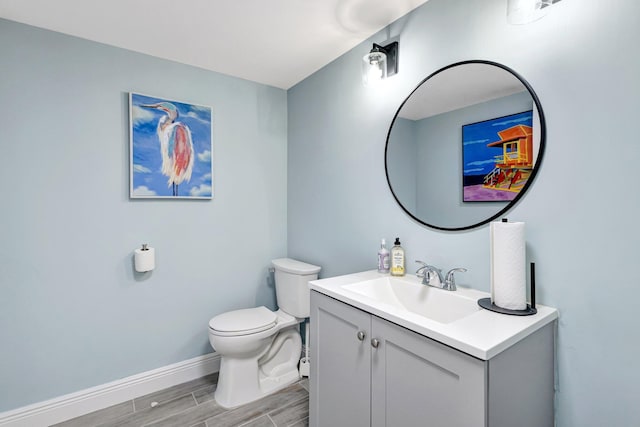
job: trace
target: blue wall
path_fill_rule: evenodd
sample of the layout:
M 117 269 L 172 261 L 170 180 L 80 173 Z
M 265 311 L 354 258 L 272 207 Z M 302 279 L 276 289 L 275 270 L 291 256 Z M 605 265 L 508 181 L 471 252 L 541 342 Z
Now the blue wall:
M 505 16 L 506 0 L 432 0 L 289 90 L 288 95 L 289 156 L 288 195 L 288 254 L 323 266 L 322 277 L 374 268 L 379 239 L 400 236 L 409 260 L 421 259 L 446 269 L 462 265 L 470 270 L 459 278 L 462 283 L 485 290 L 489 289 L 489 227 L 461 233 L 441 233 L 416 224 L 397 206 L 385 183 L 384 148 L 388 127 L 401 101 L 423 78 L 446 64 L 469 59 L 488 59 L 510 66 L 528 80 L 539 96 L 547 118 L 547 151 L 539 174 L 525 198 L 509 213 L 509 218 L 527 223 L 527 251 L 529 260 L 537 263 L 538 301 L 559 308 L 557 417 L 559 426 L 619 426 L 640 425 L 640 374 L 636 359 L 639 352 L 637 306 L 638 281 L 634 269 L 638 258 L 640 194 L 636 187 L 640 144 L 635 136 L 640 95 L 640 53 L 638 49 L 640 4 L 633 0 L 560 1 L 543 20 L 524 26 L 508 26 Z M 377 92 L 361 86 L 360 61 L 373 42 L 382 43 L 390 36 L 400 39 L 399 74 L 388 79 Z
M 0 243 L 0 411 L 66 394 L 211 352 L 207 331 L 208 319 L 227 310 L 264 304 L 275 308 L 275 294 L 268 274 L 269 260 L 286 255 L 286 91 L 6 21 L 0 19 L 0 110 L 2 161 L 0 180 L 3 184 Z M 132 91 L 213 107 L 214 200 L 209 201 L 129 200 L 129 175 L 128 94 Z M 146 276 L 133 274 L 132 251 L 146 241 L 156 248 L 156 270 Z

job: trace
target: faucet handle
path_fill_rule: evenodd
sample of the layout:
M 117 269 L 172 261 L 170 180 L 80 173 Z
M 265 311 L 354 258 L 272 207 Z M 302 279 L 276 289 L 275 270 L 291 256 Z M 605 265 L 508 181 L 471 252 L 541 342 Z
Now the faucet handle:
M 456 290 L 456 286 L 454 274 L 456 272 L 465 272 L 468 270 L 465 268 L 456 268 L 449 270 L 447 274 L 446 273 L 445 285 L 448 289 L 453 291 Z
M 426 269 L 428 268 L 428 264 L 422 261 L 418 260 L 414 261 L 422 266 L 416 270 L 416 276 L 419 277 L 424 278 L 426 273 Z

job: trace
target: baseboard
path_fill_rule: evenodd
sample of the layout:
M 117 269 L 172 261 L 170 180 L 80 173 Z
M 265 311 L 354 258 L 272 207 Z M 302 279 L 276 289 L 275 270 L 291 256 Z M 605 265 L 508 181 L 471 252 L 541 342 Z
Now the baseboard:
M 47 426 L 73 418 L 157 391 L 219 371 L 220 363 L 220 355 L 212 353 L 135 375 L 126 378 L 48 400 L 6 412 L 0 414 L 0 427 L 34 427 Z

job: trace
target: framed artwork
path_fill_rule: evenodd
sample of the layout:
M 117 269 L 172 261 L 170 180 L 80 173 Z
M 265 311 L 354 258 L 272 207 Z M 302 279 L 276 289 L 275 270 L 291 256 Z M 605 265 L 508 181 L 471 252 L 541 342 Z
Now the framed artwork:
M 130 93 L 129 100 L 130 124 L 130 198 L 209 199 L 213 198 L 212 137 L 212 109 L 208 107 L 134 93 Z
M 527 111 L 462 126 L 463 180 L 463 202 L 482 202 L 505 201 L 513 200 L 524 186 L 530 176 L 533 169 L 533 111 Z

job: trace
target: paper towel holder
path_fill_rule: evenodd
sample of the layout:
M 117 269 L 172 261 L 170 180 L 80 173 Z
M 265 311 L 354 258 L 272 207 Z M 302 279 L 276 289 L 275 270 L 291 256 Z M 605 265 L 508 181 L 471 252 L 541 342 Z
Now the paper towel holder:
M 506 309 L 498 306 L 493 303 L 490 297 L 484 298 L 478 300 L 478 305 L 483 308 L 491 311 L 503 314 L 521 316 L 535 315 L 537 312 L 535 300 L 535 263 L 530 263 L 531 275 L 531 304 L 527 304 L 526 308 L 523 310 L 516 310 Z

